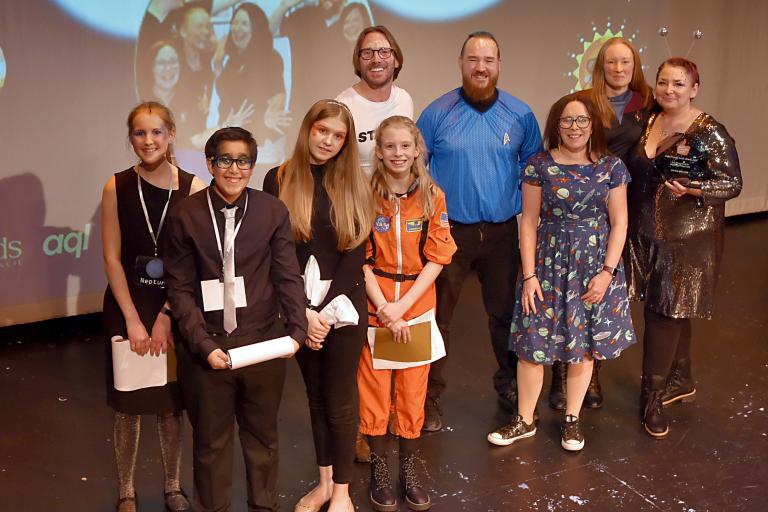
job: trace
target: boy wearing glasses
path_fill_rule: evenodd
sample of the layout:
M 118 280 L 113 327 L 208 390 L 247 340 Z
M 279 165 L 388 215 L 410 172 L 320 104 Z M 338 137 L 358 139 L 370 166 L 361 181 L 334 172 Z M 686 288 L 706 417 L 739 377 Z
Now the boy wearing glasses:
M 369 178 L 373 172 L 374 156 L 374 133 L 381 121 L 394 115 L 401 115 L 409 118 L 413 118 L 413 101 L 408 92 L 393 84 L 403 66 L 403 54 L 394 37 L 385 26 L 372 26 L 363 30 L 358 37 L 353 54 L 354 70 L 360 81 L 339 94 L 335 99 L 347 105 L 353 116 L 357 132 L 356 136 L 360 158 L 360 166 Z
M 277 416 L 285 375 L 285 359 L 276 359 L 234 370 L 228 369 L 227 350 L 249 344 L 289 335 L 294 341 L 294 352 L 306 338 L 305 293 L 297 262 L 287 209 L 280 201 L 265 193 L 248 188 L 257 154 L 256 142 L 248 131 L 236 126 L 216 131 L 205 145 L 207 165 L 213 179 L 209 187 L 185 199 L 169 216 L 165 263 L 169 298 L 183 340 L 178 345 L 178 375 L 193 431 L 194 509 L 202 511 L 229 510 L 231 506 L 233 420 L 237 419 L 247 477 L 248 510 L 277 510 Z

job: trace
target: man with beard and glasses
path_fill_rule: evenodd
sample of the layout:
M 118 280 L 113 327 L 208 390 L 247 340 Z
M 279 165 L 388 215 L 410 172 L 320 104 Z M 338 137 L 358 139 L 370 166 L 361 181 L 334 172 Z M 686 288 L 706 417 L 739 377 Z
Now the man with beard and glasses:
M 413 117 L 413 102 L 409 92 L 393 84 L 403 66 L 403 54 L 396 40 L 385 26 L 373 26 L 365 29 L 359 34 L 353 53 L 353 64 L 355 73 L 361 80 L 341 93 L 335 99 L 347 105 L 353 116 L 357 132 L 356 136 L 359 152 L 360 166 L 369 178 L 373 172 L 374 158 L 374 132 L 382 121 L 394 115 L 401 115 L 409 118 Z
M 489 32 L 474 32 L 465 39 L 459 58 L 463 84 L 433 101 L 422 113 L 417 123 L 425 139 L 432 176 L 446 194 L 451 232 L 458 247 L 451 264 L 446 266 L 437 279 L 437 322 L 448 349 L 450 324 L 464 281 L 471 269 L 475 268 L 480 282 L 484 305 L 487 313 L 491 342 L 498 365 L 493 379 L 500 406 L 513 413 L 517 410 L 516 377 L 517 356 L 508 350 L 508 340 L 515 298 L 515 285 L 519 263 L 518 230 L 515 216 L 521 212 L 520 176 L 522 167 L 528 158 L 541 150 L 541 137 L 538 123 L 528 105 L 504 91 L 496 88 L 500 66 L 500 51 L 496 39 Z M 433 363 L 430 372 L 423 431 L 438 431 L 442 426 L 440 398 L 446 387 L 443 369 L 446 357 Z

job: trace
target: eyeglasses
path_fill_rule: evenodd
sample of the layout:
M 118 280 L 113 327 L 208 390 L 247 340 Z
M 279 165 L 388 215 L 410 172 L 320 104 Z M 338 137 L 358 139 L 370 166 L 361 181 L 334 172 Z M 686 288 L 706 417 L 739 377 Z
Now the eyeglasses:
M 571 128 L 575 122 L 578 128 L 586 128 L 590 125 L 591 121 L 590 117 L 584 116 L 580 116 L 574 117 L 568 116 L 559 118 L 559 124 L 560 128 L 567 129 Z
M 234 159 L 228 156 L 217 156 L 210 159 L 213 164 L 218 168 L 224 170 L 229 169 L 234 162 L 240 170 L 250 170 L 252 167 L 252 163 L 250 159 L 246 157 L 242 157 L 237 159 Z
M 378 54 L 379 58 L 384 59 L 388 59 L 394 52 L 392 48 L 386 47 L 376 49 L 370 48 L 366 48 L 360 49 L 359 54 L 360 58 L 364 60 L 372 60 L 374 53 Z

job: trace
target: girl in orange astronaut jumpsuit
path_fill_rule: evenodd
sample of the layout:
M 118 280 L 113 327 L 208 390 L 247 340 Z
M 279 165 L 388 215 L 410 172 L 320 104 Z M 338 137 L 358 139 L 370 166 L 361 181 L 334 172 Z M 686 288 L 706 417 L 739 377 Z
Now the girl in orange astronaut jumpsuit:
M 444 265 L 449 264 L 456 247 L 450 232 L 444 194 L 430 177 L 426 167 L 426 151 L 422 137 L 414 123 L 406 117 L 394 116 L 382 122 L 375 134 L 377 159 L 372 181 L 377 211 L 373 232 L 368 242 L 364 269 L 368 302 L 370 327 L 387 327 L 397 343 L 411 342 L 411 331 L 406 322 L 431 311 L 434 315 L 436 298 L 434 281 Z M 375 369 L 370 345 L 365 344 L 357 373 L 360 402 L 360 431 L 369 436 L 371 451 L 370 501 L 374 509 L 380 511 L 398 511 L 397 499 L 390 483 L 386 460 L 387 428 L 391 404 L 391 384 L 394 375 L 394 410 L 399 438 L 399 477 L 408 507 L 413 510 L 428 510 L 431 506 L 429 495 L 420 485 L 415 474 L 415 462 L 424 415 L 429 363 L 401 369 Z

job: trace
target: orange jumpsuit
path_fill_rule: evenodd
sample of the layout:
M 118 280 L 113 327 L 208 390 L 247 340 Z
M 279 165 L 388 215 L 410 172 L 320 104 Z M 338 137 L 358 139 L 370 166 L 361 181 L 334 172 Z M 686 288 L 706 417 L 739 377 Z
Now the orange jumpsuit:
M 396 302 L 414 285 L 415 279 L 424 267 L 424 260 L 447 266 L 456 250 L 456 246 L 450 233 L 444 193 L 436 185 L 433 200 L 434 212 L 428 220 L 423 220 L 423 203 L 421 193 L 417 188 L 402 196 L 394 204 L 381 198 L 376 199 L 383 209 L 383 213 L 377 215 L 373 231 L 366 248 L 367 263 L 373 268 L 387 273 L 391 276 L 376 275 L 377 281 L 387 302 Z M 360 433 L 377 436 L 386 434 L 390 410 L 392 376 L 394 371 L 394 410 L 399 436 L 409 439 L 419 438 L 424 419 L 424 408 L 430 364 L 395 370 L 374 370 L 370 346 L 366 343 L 363 349 L 358 371 L 358 379 L 360 419 Z M 403 318 L 408 321 L 436 307 L 435 284 L 433 283 L 405 314 Z M 373 303 L 368 300 L 369 327 L 379 327 Z M 396 275 L 412 277 L 404 280 L 395 279 Z

